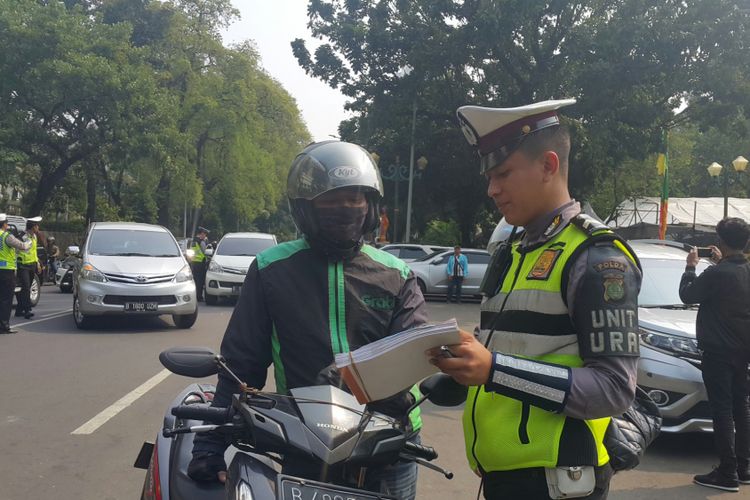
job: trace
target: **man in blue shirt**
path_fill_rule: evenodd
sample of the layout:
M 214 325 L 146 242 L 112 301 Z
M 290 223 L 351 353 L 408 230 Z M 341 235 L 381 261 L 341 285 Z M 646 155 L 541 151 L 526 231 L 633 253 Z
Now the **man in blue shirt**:
M 455 290 L 456 303 L 461 303 L 461 293 L 463 280 L 468 274 L 468 261 L 465 255 L 461 254 L 461 246 L 454 246 L 454 254 L 449 259 L 447 264 L 446 271 L 449 281 L 446 302 L 450 302 Z

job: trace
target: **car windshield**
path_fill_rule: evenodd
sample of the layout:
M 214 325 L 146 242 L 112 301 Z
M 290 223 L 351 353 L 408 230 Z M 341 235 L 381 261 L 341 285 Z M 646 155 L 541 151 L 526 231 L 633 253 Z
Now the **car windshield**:
M 217 255 L 236 256 L 253 256 L 270 247 L 274 246 L 273 240 L 266 238 L 225 238 L 219 245 L 216 252 Z
M 122 229 L 97 229 L 92 232 L 88 246 L 88 253 L 94 255 L 108 256 L 177 257 L 181 255 L 178 247 L 170 234 L 163 231 L 153 231 Z
M 680 260 L 647 258 L 649 259 L 641 259 L 643 270 L 643 276 L 641 288 L 639 295 L 639 307 L 684 307 L 679 296 L 679 284 L 685 268 L 685 262 Z M 698 265 L 696 271 L 698 275 L 709 265 L 702 260 Z

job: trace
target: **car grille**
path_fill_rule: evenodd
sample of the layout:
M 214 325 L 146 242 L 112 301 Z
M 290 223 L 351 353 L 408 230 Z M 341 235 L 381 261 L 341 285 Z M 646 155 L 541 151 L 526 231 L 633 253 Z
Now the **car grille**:
M 106 295 L 103 300 L 103 304 L 116 305 L 123 305 L 127 302 L 156 302 L 160 305 L 168 305 L 177 303 L 176 297 L 173 295 L 138 296 L 124 295 Z
M 240 286 L 243 284 L 239 283 L 233 282 L 220 281 L 219 284 L 220 287 L 225 288 L 232 288 L 236 286 Z
M 222 266 L 222 270 L 227 273 L 229 274 L 246 275 L 247 273 L 247 268 L 242 268 L 228 267 Z
M 711 411 L 708 401 L 701 401 L 677 418 L 670 418 L 664 417 L 662 425 L 666 427 L 676 426 L 691 419 L 696 419 L 711 420 Z
M 106 278 L 110 281 L 114 282 L 127 283 L 141 285 L 169 282 L 174 278 L 174 274 L 152 275 L 153 276 L 128 274 L 121 274 L 105 273 Z

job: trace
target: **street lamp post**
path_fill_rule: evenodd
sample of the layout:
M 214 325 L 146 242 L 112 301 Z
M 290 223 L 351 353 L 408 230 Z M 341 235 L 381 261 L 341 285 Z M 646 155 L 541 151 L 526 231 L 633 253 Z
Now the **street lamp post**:
M 405 242 L 410 243 L 411 227 L 412 199 L 412 192 L 414 175 L 413 168 L 414 161 L 413 160 L 414 152 L 412 143 L 412 160 L 410 163 L 407 208 L 407 214 L 406 229 Z M 423 155 L 416 161 L 418 170 L 417 176 L 421 176 L 422 171 L 426 168 L 428 161 Z
M 381 158 L 377 153 L 373 152 L 370 155 L 380 170 L 382 179 L 394 182 L 394 208 L 393 241 L 398 241 L 399 228 L 398 224 L 399 220 L 399 196 L 400 192 L 399 183 L 409 181 L 411 187 L 414 179 L 419 179 L 428 162 L 426 158 L 421 157 L 416 161 L 417 167 L 417 173 L 413 172 L 413 169 L 401 164 L 399 156 L 396 156 L 395 163 L 382 168 L 378 165 Z M 407 202 L 407 213 L 406 242 L 410 241 L 409 240 L 411 206 L 411 189 L 409 189 L 409 196 Z
M 723 173 L 723 186 L 724 208 L 724 218 L 728 218 L 728 198 L 729 176 L 729 170 L 723 168 L 723 166 L 716 162 L 712 162 L 707 168 L 709 174 L 712 178 L 716 178 Z M 732 161 L 732 164 L 735 171 L 740 173 L 745 171 L 748 164 L 748 160 L 742 156 L 739 156 Z

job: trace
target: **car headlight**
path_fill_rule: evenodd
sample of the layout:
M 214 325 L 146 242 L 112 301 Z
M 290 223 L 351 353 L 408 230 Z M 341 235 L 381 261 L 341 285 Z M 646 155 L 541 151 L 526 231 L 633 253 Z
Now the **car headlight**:
M 104 283 L 108 281 L 105 275 L 102 273 L 92 265 L 86 262 L 81 268 L 80 277 L 85 280 L 96 282 Z
M 695 339 L 672 335 L 641 328 L 639 330 L 641 342 L 650 347 L 675 355 L 696 358 L 702 356 Z
M 222 272 L 223 270 L 221 266 L 213 260 L 211 260 L 208 267 L 208 270 L 212 272 Z
M 178 283 L 182 282 L 191 281 L 193 280 L 193 276 L 189 266 L 185 265 L 175 276 L 174 281 Z
M 236 487 L 236 496 L 237 500 L 252 500 L 254 499 L 250 485 L 247 482 L 240 480 Z

